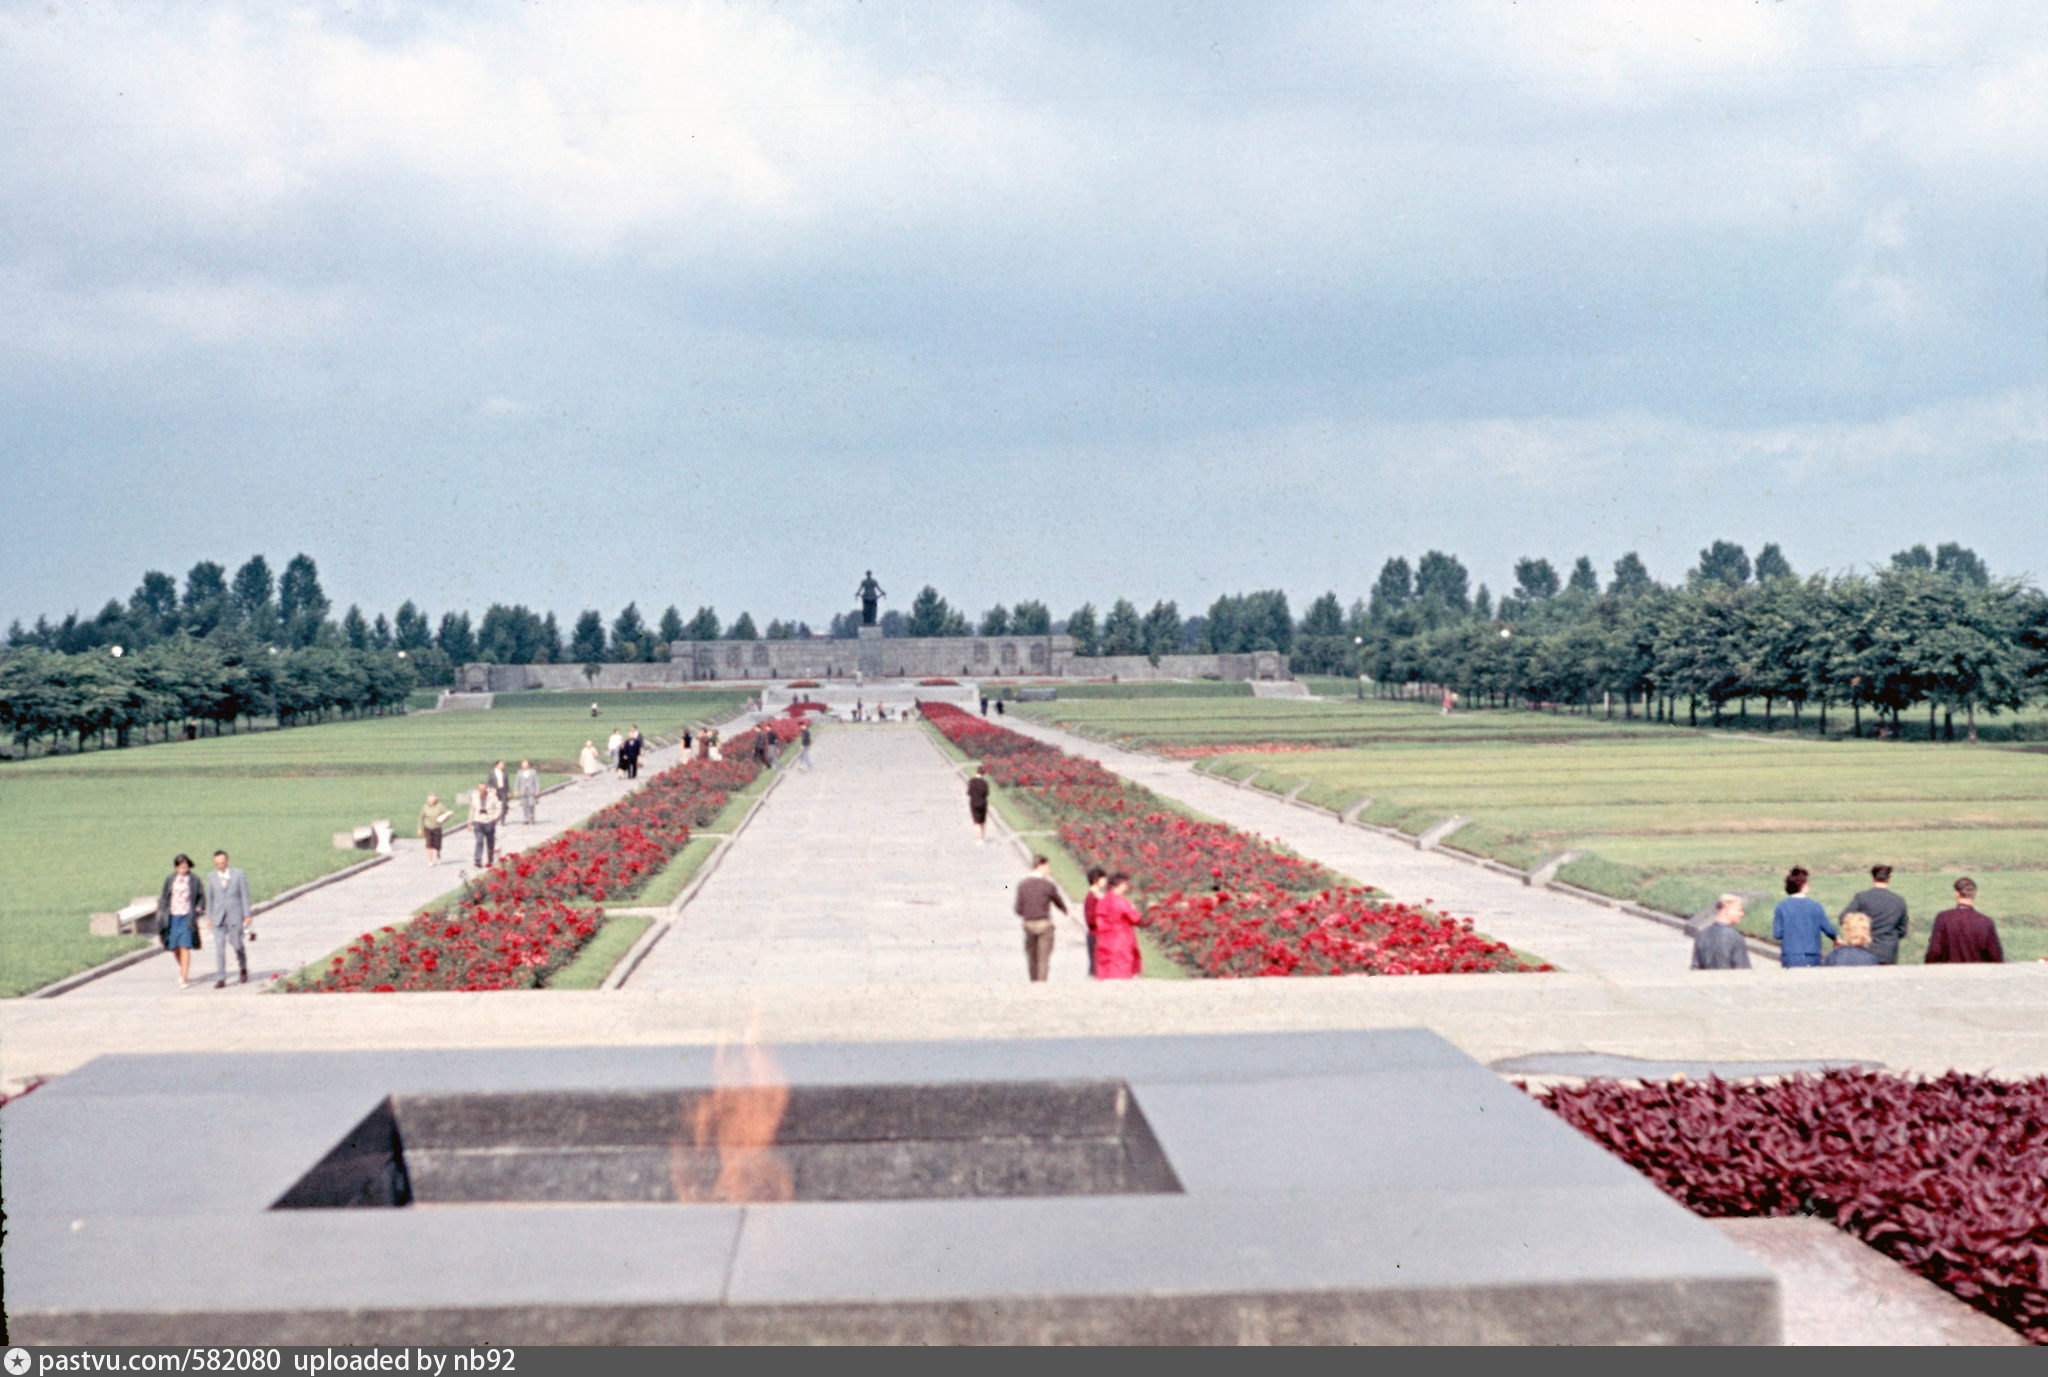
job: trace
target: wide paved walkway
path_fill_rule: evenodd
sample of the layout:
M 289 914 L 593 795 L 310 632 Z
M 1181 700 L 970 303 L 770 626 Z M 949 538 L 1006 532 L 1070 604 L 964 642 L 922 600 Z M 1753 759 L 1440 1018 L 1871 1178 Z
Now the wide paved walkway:
M 140 996 L 211 1000 L 258 993 L 374 928 L 405 922 L 421 907 L 459 887 L 475 868 L 473 836 L 466 829 L 446 836 L 440 866 L 430 868 L 418 837 L 395 838 L 393 859 L 303 895 L 256 917 L 257 940 L 246 947 L 251 969 L 246 986 L 235 982 L 232 954 L 228 962 L 230 984 L 223 990 L 213 989 L 217 952 L 210 932 L 204 948 L 194 953 L 191 988 L 180 990 L 174 958 L 162 949 L 140 962 L 81 985 L 57 998 L 65 1000 L 107 1000 Z M 533 826 L 521 823 L 518 802 L 498 829 L 499 857 L 539 844 L 640 786 L 609 769 L 542 796 Z M 679 748 L 672 746 L 643 755 L 641 782 L 678 762 Z M 465 806 L 453 804 L 457 822 L 466 817 Z
M 1026 872 L 1018 849 L 992 817 L 986 844 L 973 837 L 960 776 L 919 726 L 904 724 L 847 724 L 821 729 L 811 753 L 815 770 L 787 772 L 705 884 L 630 976 L 627 990 L 737 990 L 769 986 L 869 986 L 1026 982 L 1020 925 L 1012 910 L 1014 887 Z M 1052 981 L 1086 980 L 1082 926 L 1069 919 L 1056 936 Z
M 1688 969 L 1691 941 L 1677 930 L 1556 891 L 1523 885 L 1520 881 L 1291 804 L 1268 792 L 1242 788 L 1194 771 L 1191 764 L 1120 749 L 1012 714 L 1002 724 L 1085 758 L 1242 829 L 1265 836 L 1362 883 L 1379 887 L 1403 902 L 1422 903 L 1449 915 L 1472 918 L 1478 931 L 1566 970 L 1594 974 L 1645 974 Z

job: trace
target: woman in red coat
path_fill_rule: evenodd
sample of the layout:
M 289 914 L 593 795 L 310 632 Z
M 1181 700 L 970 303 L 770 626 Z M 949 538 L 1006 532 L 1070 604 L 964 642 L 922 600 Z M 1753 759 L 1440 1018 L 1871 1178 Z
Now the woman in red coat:
M 1118 873 L 1110 877 L 1108 892 L 1097 901 L 1095 907 L 1095 973 L 1097 980 L 1130 979 L 1141 973 L 1142 959 L 1135 938 L 1135 927 L 1142 919 L 1128 898 L 1131 882 L 1129 874 Z

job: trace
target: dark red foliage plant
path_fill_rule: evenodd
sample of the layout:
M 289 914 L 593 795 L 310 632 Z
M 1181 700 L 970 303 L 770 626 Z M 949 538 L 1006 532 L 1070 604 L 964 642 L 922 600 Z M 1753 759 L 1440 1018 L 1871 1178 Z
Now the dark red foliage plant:
M 1132 874 L 1146 926 L 1184 965 L 1211 977 L 1359 974 L 1427 974 L 1550 969 L 1525 965 L 1507 946 L 1475 934 L 1471 922 L 1392 902 L 1368 889 L 1343 885 L 1341 878 L 1256 836 L 1221 823 L 1199 821 L 1172 810 L 1155 794 L 1107 769 L 947 704 L 926 702 L 920 710 L 948 740 L 986 766 L 991 780 L 1028 798 L 1035 811 L 1057 826 L 1062 847 L 1085 863 Z
M 1534 1092 L 1536 1099 L 1639 1170 L 1691 1210 L 1707 1217 L 1818 1214 L 2040 1344 L 2048 1343 L 2048 1076 L 2011 1082 L 1953 1071 L 1932 1080 L 1839 1069 L 1768 1082 L 1596 1080 Z

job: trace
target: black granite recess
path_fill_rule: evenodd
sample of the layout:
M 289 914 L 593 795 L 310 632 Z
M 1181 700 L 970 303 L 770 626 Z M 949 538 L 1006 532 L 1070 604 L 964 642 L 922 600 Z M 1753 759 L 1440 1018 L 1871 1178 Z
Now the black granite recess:
M 278 1209 L 530 1202 L 684 1202 L 905 1200 L 1164 1193 L 1183 1189 L 1126 1084 L 1116 1079 L 861 1086 L 733 1086 L 710 1089 L 399 1095 L 387 1098 L 273 1205 Z

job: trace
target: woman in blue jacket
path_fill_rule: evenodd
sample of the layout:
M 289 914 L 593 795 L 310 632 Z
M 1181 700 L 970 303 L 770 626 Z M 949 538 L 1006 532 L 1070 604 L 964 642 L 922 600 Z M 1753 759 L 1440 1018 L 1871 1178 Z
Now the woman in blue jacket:
M 1781 965 L 1787 968 L 1820 966 L 1821 962 L 1821 935 L 1838 939 L 1838 933 L 1821 904 L 1808 896 L 1809 872 L 1805 867 L 1794 866 L 1783 883 L 1788 897 L 1777 904 L 1773 917 L 1773 936 L 1781 945 Z

